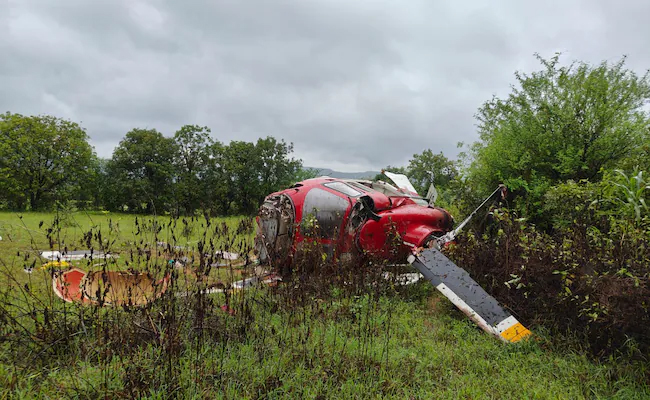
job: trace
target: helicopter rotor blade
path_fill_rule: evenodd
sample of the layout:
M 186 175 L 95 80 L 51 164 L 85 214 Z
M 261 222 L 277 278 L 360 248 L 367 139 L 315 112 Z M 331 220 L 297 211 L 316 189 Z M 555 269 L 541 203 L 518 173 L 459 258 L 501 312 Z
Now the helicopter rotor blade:
M 471 278 L 467 272 L 453 263 L 436 248 L 429 248 L 408 257 L 408 261 L 424 275 L 438 290 L 471 319 L 483 330 L 498 337 L 505 342 L 515 343 L 531 335 L 531 332 L 520 323 L 477 283 Z

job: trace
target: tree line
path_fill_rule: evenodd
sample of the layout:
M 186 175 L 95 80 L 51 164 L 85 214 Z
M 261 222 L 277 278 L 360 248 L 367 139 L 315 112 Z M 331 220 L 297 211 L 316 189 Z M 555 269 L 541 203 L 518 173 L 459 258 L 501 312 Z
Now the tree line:
M 27 116 L 8 112 L 0 116 L 0 209 L 25 210 L 46 210 L 62 204 L 78 207 L 142 213 L 169 213 L 185 215 L 204 209 L 215 215 L 253 213 L 265 195 L 306 177 L 308 173 L 302 169 L 302 161 L 293 157 L 293 145 L 269 136 L 253 142 L 235 141 L 225 144 L 212 138 L 208 126 L 184 125 L 170 138 L 153 129 L 133 129 L 127 133 L 115 149 L 110 159 L 98 158 L 89 142 L 87 132 L 79 124 L 52 116 Z
M 537 55 L 541 69 L 530 74 L 515 73 L 517 85 L 507 97 L 490 99 L 477 112 L 479 140 L 470 147 L 472 161 L 466 174 L 468 185 L 484 192 L 502 181 L 514 193 L 517 211 L 534 221 L 544 222 L 548 197 L 553 189 L 571 182 L 579 184 L 604 182 L 618 169 L 630 175 L 635 171 L 650 171 L 650 77 L 647 73 L 641 76 L 625 67 L 625 57 L 615 63 L 603 62 L 594 66 L 584 62 L 574 62 L 564 66 L 560 62 L 560 54 L 547 60 Z
M 0 116 L 0 209 L 21 210 L 50 210 L 58 206 L 71 206 L 78 209 L 101 209 L 134 213 L 187 215 L 199 211 L 216 215 L 253 214 L 266 195 L 301 180 L 315 176 L 317 171 L 303 168 L 302 161 L 292 157 L 293 145 L 269 136 L 253 142 L 235 141 L 225 144 L 212 138 L 208 126 L 184 125 L 170 138 L 155 130 L 135 128 L 128 132 L 114 150 L 110 159 L 99 158 L 90 144 L 85 129 L 76 123 L 52 116 L 28 116 L 8 112 Z M 420 193 L 425 194 L 430 182 L 443 187 L 459 175 L 456 162 L 427 148 L 420 154 L 414 154 L 408 167 L 387 167 L 390 171 L 407 173 Z M 375 179 L 386 179 L 382 174 Z
M 479 139 L 453 160 L 428 148 L 412 157 L 407 166 L 385 168 L 407 174 L 419 192 L 425 195 L 430 182 L 438 186 L 440 204 L 462 213 L 503 182 L 512 192 L 512 206 L 531 221 L 548 225 L 550 221 L 547 197 L 559 186 L 572 182 L 601 182 L 619 168 L 627 173 L 650 170 L 650 119 L 646 108 L 650 99 L 650 79 L 648 74 L 640 76 L 625 68 L 625 58 L 614 64 L 606 62 L 596 65 L 578 62 L 562 66 L 557 55 L 548 60 L 538 56 L 542 69 L 529 74 L 515 73 L 516 83 L 507 97 L 490 99 L 481 106 L 476 114 Z M 225 144 L 211 138 L 209 127 L 186 124 L 170 138 L 153 129 L 134 129 L 127 133 L 108 160 L 98 158 L 89 144 L 87 132 L 77 123 L 50 116 L 29 116 L 7 113 L 0 116 L 0 209 L 31 210 L 50 209 L 58 202 L 74 202 L 77 206 L 134 212 L 187 214 L 202 209 L 221 215 L 254 212 L 265 195 L 314 174 L 303 169 L 301 160 L 292 157 L 293 145 L 269 136 L 253 142 L 235 141 Z

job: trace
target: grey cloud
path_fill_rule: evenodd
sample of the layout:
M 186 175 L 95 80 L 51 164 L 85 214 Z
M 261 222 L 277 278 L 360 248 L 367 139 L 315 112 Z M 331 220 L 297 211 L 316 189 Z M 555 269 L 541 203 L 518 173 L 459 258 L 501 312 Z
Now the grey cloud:
M 645 20 L 650 8 L 644 0 L 619 2 L 597 1 L 527 3 L 518 1 L 484 2 L 332 0 L 298 1 L 227 0 L 213 1 L 34 1 L 0 0 L 0 6 L 10 11 L 0 14 L 0 88 L 0 110 L 34 114 L 48 113 L 83 122 L 99 154 L 106 157 L 129 129 L 136 127 L 156 128 L 168 136 L 185 123 L 208 125 L 218 140 L 253 140 L 268 135 L 294 142 L 296 154 L 308 165 L 350 170 L 365 170 L 406 163 L 410 157 L 428 147 L 455 157 L 457 141 L 471 142 L 477 139 L 473 116 L 481 103 L 494 95 L 507 95 L 515 70 L 528 71 L 538 68 L 533 53 L 550 56 L 556 51 L 566 51 L 565 61 L 577 59 L 593 62 L 629 55 L 629 66 L 642 73 L 650 64 L 645 42 L 650 32 Z

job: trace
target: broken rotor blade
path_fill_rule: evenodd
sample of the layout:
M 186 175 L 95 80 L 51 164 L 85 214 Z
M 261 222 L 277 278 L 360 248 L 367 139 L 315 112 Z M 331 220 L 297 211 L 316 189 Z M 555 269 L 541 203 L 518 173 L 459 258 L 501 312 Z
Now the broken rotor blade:
M 477 283 L 472 279 L 466 271 L 456 265 L 435 248 L 422 250 L 419 254 L 409 256 L 408 261 L 424 275 L 434 286 L 483 330 L 498 337 L 504 341 L 514 343 L 520 341 L 532 333 L 520 323 Z

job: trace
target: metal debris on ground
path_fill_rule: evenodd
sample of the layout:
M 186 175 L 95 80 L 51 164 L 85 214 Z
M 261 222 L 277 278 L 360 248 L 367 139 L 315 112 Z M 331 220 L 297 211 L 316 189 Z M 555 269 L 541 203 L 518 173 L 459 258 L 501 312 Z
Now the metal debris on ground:
M 98 251 L 90 250 L 77 250 L 67 251 L 41 251 L 40 254 L 41 257 L 51 261 L 76 261 L 86 259 L 101 259 L 112 258 L 116 257 L 115 255 Z
M 160 297 L 168 288 L 170 276 L 166 275 L 161 279 L 156 279 L 148 274 L 117 271 L 98 271 L 86 272 L 76 267 L 69 270 L 56 272 L 52 283 L 55 294 L 67 302 L 75 302 L 85 304 L 97 304 L 115 306 L 143 306 Z

